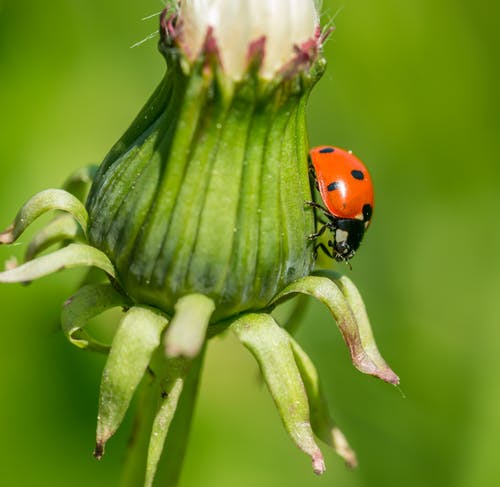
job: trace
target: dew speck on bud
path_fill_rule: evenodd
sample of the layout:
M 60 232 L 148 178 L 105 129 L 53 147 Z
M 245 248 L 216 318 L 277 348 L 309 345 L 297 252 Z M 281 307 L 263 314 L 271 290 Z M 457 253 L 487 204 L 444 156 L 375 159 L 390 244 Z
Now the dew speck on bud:
M 395 385 L 400 381 L 378 352 L 361 296 L 350 279 L 332 271 L 315 269 L 317 245 L 310 238 L 317 230 L 318 215 L 308 161 L 309 147 L 306 126 L 307 97 L 325 70 L 318 5 L 314 0 L 241 1 L 225 0 L 184 0 L 170 3 L 161 15 L 159 49 L 167 64 L 166 74 L 135 120 L 111 149 L 98 168 L 90 167 L 72 174 L 64 188 L 42 191 L 25 202 L 11 226 L 0 234 L 0 244 L 13 244 L 40 215 L 56 210 L 56 218 L 34 236 L 23 263 L 0 272 L 0 283 L 31 281 L 68 267 L 95 268 L 62 307 L 61 322 L 64 334 L 73 345 L 107 355 L 100 388 L 94 457 L 102 459 L 106 444 L 120 426 L 134 396 L 139 394 L 135 434 L 130 444 L 126 465 L 146 485 L 177 485 L 186 445 L 205 350 L 211 337 L 230 330 L 255 358 L 287 432 L 294 444 L 309 457 L 315 474 L 322 474 L 326 468 L 317 437 L 330 446 L 353 468 L 357 458 L 329 413 L 320 379 L 314 364 L 292 335 L 293 319 L 299 317 L 304 302 L 299 299 L 288 321 L 274 318 L 274 308 L 298 295 L 309 295 L 326 305 L 343 336 L 356 369 Z M 100 343 L 87 327 L 90 320 L 113 307 L 123 311 L 111 343 Z M 165 445 L 174 447 L 165 465 L 161 456 Z

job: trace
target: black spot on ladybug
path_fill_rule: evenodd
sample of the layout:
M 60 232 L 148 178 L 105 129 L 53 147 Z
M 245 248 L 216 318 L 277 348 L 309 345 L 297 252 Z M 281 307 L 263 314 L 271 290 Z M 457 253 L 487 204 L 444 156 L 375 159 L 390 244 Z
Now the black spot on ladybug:
M 331 183 L 327 186 L 327 190 L 330 192 L 334 191 L 338 189 L 340 185 L 339 182 L 336 181 Z
M 352 169 L 351 174 L 354 178 L 358 180 L 362 180 L 364 179 L 364 175 L 362 171 L 357 170 L 353 170 Z
M 363 217 L 364 221 L 366 222 L 370 220 L 372 216 L 373 210 L 371 205 L 369 204 L 365 204 L 362 209 Z
M 330 147 L 326 147 L 322 149 L 319 152 L 323 154 L 326 153 L 332 153 L 336 150 L 334 148 Z

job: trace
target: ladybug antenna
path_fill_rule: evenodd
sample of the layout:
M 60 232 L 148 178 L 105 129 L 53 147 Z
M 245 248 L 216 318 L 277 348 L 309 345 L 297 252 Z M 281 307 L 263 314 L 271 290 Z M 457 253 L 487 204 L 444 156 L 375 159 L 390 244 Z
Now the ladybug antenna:
M 350 271 L 352 271 L 353 270 L 352 265 L 348 257 L 347 259 L 344 255 L 340 255 L 341 258 L 343 263 L 344 263 L 348 266 Z
M 396 385 L 395 385 L 398 390 L 400 393 L 403 399 L 407 399 L 407 397 L 405 393 L 402 388 L 401 388 L 399 384 L 398 384 Z

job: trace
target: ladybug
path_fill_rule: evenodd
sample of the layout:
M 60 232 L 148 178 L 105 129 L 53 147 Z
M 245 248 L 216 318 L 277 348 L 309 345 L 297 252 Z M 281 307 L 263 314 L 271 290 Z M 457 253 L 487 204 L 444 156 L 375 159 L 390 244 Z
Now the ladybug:
M 374 205 L 374 194 L 372 182 L 369 172 L 361 161 L 349 151 L 330 146 L 319 146 L 310 150 L 309 157 L 311 177 L 320 193 L 323 205 L 309 201 L 308 205 L 321 210 L 326 219 L 318 219 L 322 226 L 313 234 L 308 237 L 312 240 L 316 239 L 328 229 L 332 232 L 333 240 L 328 240 L 328 246 L 332 248 L 333 253 L 323 244 L 316 245 L 315 252 L 319 247 L 328 255 L 338 261 L 347 261 L 352 258 L 359 247 L 365 232 L 371 221 Z

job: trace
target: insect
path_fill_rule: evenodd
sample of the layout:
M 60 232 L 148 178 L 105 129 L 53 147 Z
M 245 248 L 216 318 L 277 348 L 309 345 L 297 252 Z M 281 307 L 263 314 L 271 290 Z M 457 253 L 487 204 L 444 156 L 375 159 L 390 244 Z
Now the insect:
M 374 195 L 372 182 L 369 172 L 361 161 L 349 151 L 330 146 L 319 146 L 310 150 L 310 174 L 321 196 L 323 205 L 313 202 L 305 203 L 323 212 L 325 219 L 317 218 L 321 225 L 315 234 L 310 235 L 308 239 L 315 240 L 327 230 L 331 230 L 333 238 L 327 242 L 332 251 L 322 243 L 315 245 L 315 252 L 319 247 L 328 255 L 338 261 L 347 261 L 352 258 L 359 247 L 365 232 L 371 221 L 374 205 Z

